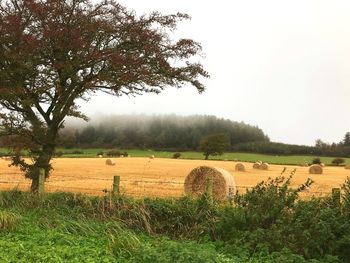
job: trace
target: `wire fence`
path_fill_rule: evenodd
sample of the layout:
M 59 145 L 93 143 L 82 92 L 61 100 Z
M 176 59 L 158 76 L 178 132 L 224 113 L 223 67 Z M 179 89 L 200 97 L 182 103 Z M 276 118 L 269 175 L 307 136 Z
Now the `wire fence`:
M 123 195 L 140 198 L 155 197 L 165 198 L 166 197 L 179 197 L 184 195 L 184 181 L 172 179 L 169 180 L 149 178 L 133 179 L 120 177 L 120 184 L 119 193 Z M 112 191 L 113 181 L 113 175 L 109 178 L 103 178 L 91 176 L 78 177 L 70 176 L 52 176 L 45 181 L 45 192 L 64 192 L 81 193 L 91 195 L 102 196 L 107 194 Z M 24 191 L 30 191 L 31 180 L 24 178 L 23 173 L 20 172 L 6 173 L 0 171 L 0 190 L 7 190 L 16 189 Z M 332 189 L 319 189 L 315 188 L 304 191 L 299 195 L 303 198 L 320 197 L 330 196 Z M 252 188 L 252 185 L 237 185 L 236 188 L 239 193 L 243 193 Z

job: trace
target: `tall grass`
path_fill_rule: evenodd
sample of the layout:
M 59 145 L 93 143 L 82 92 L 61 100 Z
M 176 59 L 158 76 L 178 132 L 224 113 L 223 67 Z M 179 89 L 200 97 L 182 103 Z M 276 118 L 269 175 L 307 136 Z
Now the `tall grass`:
M 0 211 L 0 231 L 8 230 L 16 226 L 19 222 L 21 217 L 17 214 L 12 212 L 4 211 Z
M 106 248 L 113 256 L 134 259 L 136 254 L 139 261 L 144 256 L 140 251 L 152 250 L 154 254 L 158 249 L 147 243 L 144 236 L 160 237 L 169 247 L 174 246 L 174 250 L 179 245 L 171 240 L 192 240 L 191 247 L 194 242 L 216 244 L 216 248 L 232 258 L 243 248 L 249 257 L 257 253 L 268 256 L 279 257 L 288 254 L 290 258 L 302 258 L 308 260 L 320 260 L 324 262 L 350 262 L 350 178 L 344 183 L 342 203 L 334 203 L 330 197 L 320 199 L 300 200 L 299 193 L 306 190 L 310 186 L 311 180 L 296 189 L 290 189 L 291 177 L 281 176 L 261 183 L 244 194 L 237 194 L 232 203 L 213 203 L 204 196 L 195 200 L 187 197 L 175 199 L 152 199 L 136 200 L 121 196 L 89 197 L 81 194 L 65 193 L 48 194 L 40 199 L 28 193 L 15 191 L 9 192 L 0 192 L 0 207 L 4 212 L 3 220 L 4 230 L 19 223 L 18 213 L 28 215 L 31 222 L 36 222 L 38 229 L 49 229 L 68 236 L 93 237 L 97 239 L 103 237 L 106 243 Z M 181 250 L 190 258 L 194 254 L 181 245 Z M 165 255 L 164 263 L 177 256 Z M 295 260 L 285 262 L 304 262 Z M 170 241 L 163 240 L 165 235 Z

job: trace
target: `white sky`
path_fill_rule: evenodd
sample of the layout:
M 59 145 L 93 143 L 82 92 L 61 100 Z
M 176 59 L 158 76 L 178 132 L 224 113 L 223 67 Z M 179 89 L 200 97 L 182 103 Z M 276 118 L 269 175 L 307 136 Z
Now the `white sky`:
M 206 56 L 201 61 L 212 77 L 205 81 L 207 89 L 203 94 L 199 95 L 195 88 L 189 86 L 181 89 L 170 88 L 159 95 L 147 94 L 135 98 L 121 97 L 112 97 L 100 94 L 87 103 L 81 103 L 83 112 L 91 116 L 98 114 L 112 114 L 135 113 L 162 114 L 175 113 L 181 115 L 208 114 L 257 125 L 269 135 L 272 141 L 301 144 L 313 144 L 318 137 L 327 142 L 340 141 L 345 133 L 350 130 L 350 1 L 332 0 L 296 0 L 292 1 L 278 0 L 224 0 L 211 1 L 191 0 L 162 1 L 158 0 L 123 0 L 119 2 L 141 14 L 156 10 L 166 14 L 180 12 L 189 13 L 193 20 L 181 23 L 176 33 L 176 37 L 188 37 L 200 42 Z

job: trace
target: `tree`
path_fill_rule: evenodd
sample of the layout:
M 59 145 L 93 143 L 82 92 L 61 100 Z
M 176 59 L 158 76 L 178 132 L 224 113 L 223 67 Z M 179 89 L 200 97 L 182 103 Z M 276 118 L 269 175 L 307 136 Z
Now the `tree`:
M 315 147 L 318 148 L 324 148 L 328 146 L 329 145 L 321 140 L 322 139 L 317 139 L 315 143 Z
M 332 164 L 334 164 L 338 166 L 341 164 L 345 163 L 345 159 L 339 157 L 337 158 L 336 158 L 332 160 Z
M 350 132 L 347 132 L 344 137 L 343 141 L 343 145 L 346 146 L 350 146 Z
M 38 188 L 39 169 L 43 167 L 48 178 L 51 168 L 50 162 L 56 146 L 58 133 L 64 126 L 64 121 L 67 116 L 88 119 L 79 110 L 77 99 L 88 100 L 89 96 L 99 91 L 116 96 L 127 95 L 141 95 L 147 93 L 158 93 L 168 86 L 180 87 L 188 83 L 194 86 L 200 93 L 205 89 L 199 78 L 209 76 L 201 64 L 192 61 L 201 50 L 200 44 L 190 39 L 181 39 L 174 42 L 171 35 L 180 21 L 190 19 L 187 14 L 165 15 L 155 12 L 148 15 L 139 16 L 114 1 L 107 0 L 93 5 L 90 0 L 5 0 L 0 2 L 0 120 L 2 135 L 7 137 L 7 144 L 13 148 L 15 156 L 11 165 L 19 166 L 32 181 L 31 190 L 35 192 Z M 27 163 L 19 154 L 22 148 L 27 148 L 32 156 L 33 162 Z
M 214 156 L 218 155 L 222 155 L 225 149 L 226 150 L 230 145 L 230 141 L 227 135 L 225 134 L 213 134 L 205 137 L 201 139 L 199 149 L 204 152 L 203 155 L 205 156 L 205 160 L 208 160 L 209 156 L 210 155 Z

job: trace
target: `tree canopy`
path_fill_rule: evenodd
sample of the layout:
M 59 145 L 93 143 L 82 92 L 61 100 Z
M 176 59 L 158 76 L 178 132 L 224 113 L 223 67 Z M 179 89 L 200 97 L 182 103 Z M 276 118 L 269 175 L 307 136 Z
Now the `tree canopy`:
M 85 99 L 99 91 L 118 96 L 125 95 L 139 95 L 147 93 L 158 93 L 168 86 L 180 87 L 188 83 L 194 86 L 200 93 L 205 89 L 200 80 L 201 77 L 209 77 L 199 62 L 193 60 L 201 51 L 200 44 L 190 39 L 173 40 L 172 33 L 180 21 L 190 19 L 187 14 L 163 15 L 157 11 L 147 15 L 137 16 L 134 11 L 129 10 L 116 2 L 107 0 L 94 4 L 89 0 L 6 0 L 0 2 L 0 115 L 1 133 L 8 136 L 6 141 L 18 152 L 22 147 L 28 147 L 33 156 L 34 163 L 27 163 L 17 155 L 13 159 L 13 164 L 20 166 L 28 178 L 33 179 L 32 190 L 37 189 L 39 168 L 44 168 L 48 177 L 51 168 L 50 163 L 56 144 L 59 130 L 64 126 L 65 116 L 87 118 L 79 110 L 77 99 Z
M 223 154 L 225 150 L 227 150 L 230 145 L 229 137 L 225 134 L 221 133 L 222 134 L 212 134 L 205 137 L 201 140 L 199 149 L 204 152 L 203 155 L 204 155 L 206 160 L 208 159 L 210 155 L 214 156 Z

